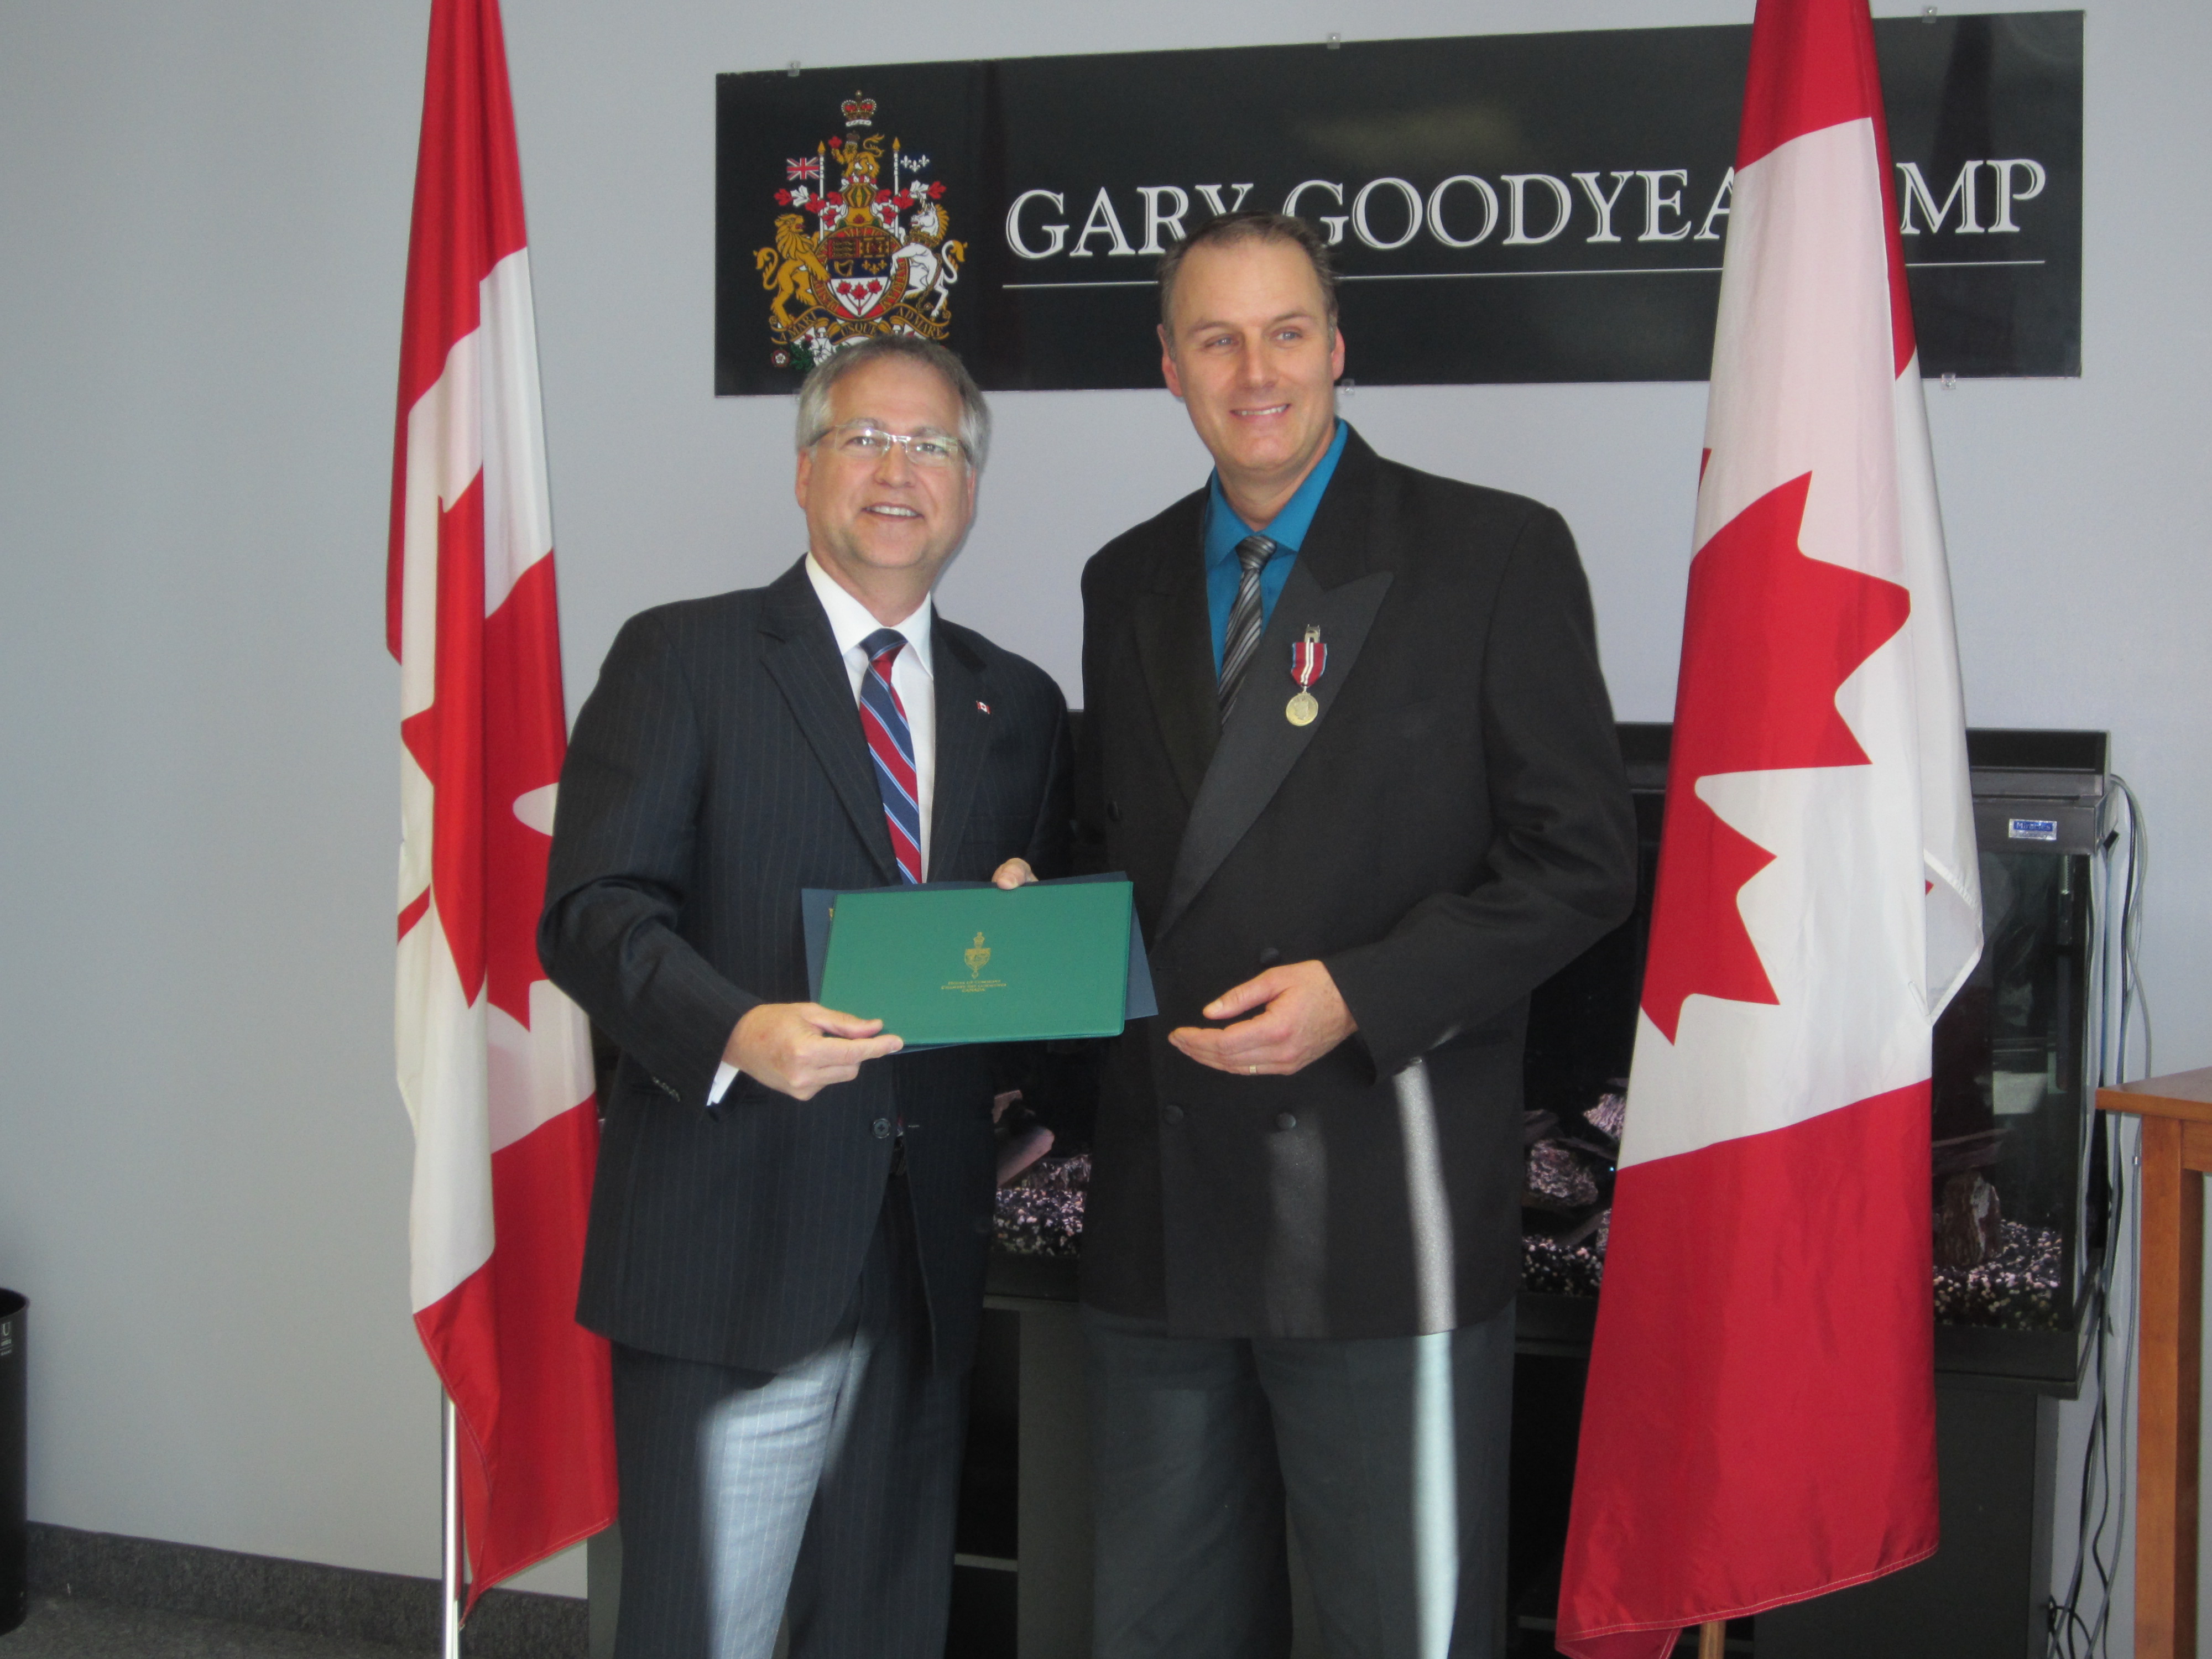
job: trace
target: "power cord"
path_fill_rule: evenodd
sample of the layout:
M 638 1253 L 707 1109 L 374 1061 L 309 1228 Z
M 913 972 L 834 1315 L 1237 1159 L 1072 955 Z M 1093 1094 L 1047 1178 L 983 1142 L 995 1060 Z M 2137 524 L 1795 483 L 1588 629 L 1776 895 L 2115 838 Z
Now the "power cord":
M 2092 1385 L 2094 1401 L 2083 1458 L 2074 1563 L 2066 1598 L 2047 1606 L 2047 1659 L 2095 1659 L 2107 1653 L 2115 1577 L 2128 1529 L 2127 1447 L 2131 1444 L 2141 1248 L 2126 1206 L 2140 1170 L 2140 1126 L 2130 1118 L 2106 1118 L 2094 1131 L 2103 1138 L 2112 1181 L 2103 1252 L 2094 1291 Z M 2127 1081 L 2130 1014 L 2140 1014 L 2144 1076 L 2152 1073 L 2152 1038 L 2149 1015 L 2140 974 L 2141 896 L 2148 872 L 2149 838 L 2139 801 L 2124 777 L 2111 777 L 2126 805 L 2126 850 L 2117 928 L 2112 928 L 2108 859 L 2099 962 L 2100 1083 L 2114 1086 Z M 2114 1391 L 2108 1386 L 2111 1346 L 2118 1341 L 2122 1361 L 2117 1437 L 2112 1421 Z M 2128 1253 L 2125 1306 L 2115 1310 L 2112 1293 L 2124 1236 Z M 2095 1579 L 2094 1613 L 2084 1612 L 2083 1593 L 2088 1577 Z M 2118 984 L 2117 1018 L 2113 1018 L 2112 987 L 2115 963 Z M 2116 826 L 2100 849 L 2109 854 L 2121 831 Z

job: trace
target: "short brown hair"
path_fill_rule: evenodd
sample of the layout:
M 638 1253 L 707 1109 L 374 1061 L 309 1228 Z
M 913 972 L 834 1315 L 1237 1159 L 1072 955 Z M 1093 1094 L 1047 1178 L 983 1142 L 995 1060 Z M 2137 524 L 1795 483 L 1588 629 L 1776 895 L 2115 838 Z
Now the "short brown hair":
M 1290 243 L 1300 248 L 1311 264 L 1322 292 L 1328 325 L 1334 331 L 1338 318 L 1338 278 L 1326 242 L 1304 219 L 1288 216 L 1251 210 L 1214 216 L 1200 223 L 1188 236 L 1172 244 L 1161 257 L 1158 268 L 1160 318 L 1163 325 L 1171 327 L 1171 301 L 1174 284 L 1182 263 L 1193 250 L 1209 245 L 1232 246 L 1252 243 Z

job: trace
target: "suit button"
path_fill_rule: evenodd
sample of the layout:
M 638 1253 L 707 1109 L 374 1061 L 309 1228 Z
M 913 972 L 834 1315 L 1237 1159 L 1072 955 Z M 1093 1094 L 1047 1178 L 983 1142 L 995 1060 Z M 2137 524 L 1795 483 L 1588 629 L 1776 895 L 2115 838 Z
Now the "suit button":
M 1178 1125 L 1182 1121 L 1184 1115 L 1183 1109 L 1180 1105 L 1171 1103 L 1163 1104 L 1162 1110 L 1163 1119 L 1170 1125 Z
M 1276 1115 L 1275 1124 L 1278 1129 L 1285 1131 L 1294 1129 L 1297 1126 L 1297 1120 L 1294 1114 L 1286 1111 Z
M 1261 949 L 1258 955 L 1258 963 L 1262 968 L 1272 965 L 1279 960 L 1281 952 L 1277 947 L 1268 946 Z
M 873 1135 L 878 1139 L 885 1139 L 890 1138 L 892 1133 L 892 1126 L 890 1121 L 884 1118 L 878 1118 L 872 1124 Z

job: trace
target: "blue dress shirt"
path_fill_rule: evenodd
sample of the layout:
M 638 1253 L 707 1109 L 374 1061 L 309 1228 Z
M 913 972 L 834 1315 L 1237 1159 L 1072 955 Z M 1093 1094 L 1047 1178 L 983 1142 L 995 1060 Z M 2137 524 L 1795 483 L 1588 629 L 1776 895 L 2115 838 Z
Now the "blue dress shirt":
M 1268 621 L 1346 442 L 1349 427 L 1340 418 L 1331 446 L 1273 520 L 1261 532 L 1276 543 L 1279 550 L 1262 570 L 1261 580 L 1263 629 Z M 1213 659 L 1217 678 L 1221 669 L 1228 622 L 1239 584 L 1242 568 L 1235 550 L 1239 542 L 1252 532 L 1228 503 L 1217 471 L 1212 480 L 1204 544 Z

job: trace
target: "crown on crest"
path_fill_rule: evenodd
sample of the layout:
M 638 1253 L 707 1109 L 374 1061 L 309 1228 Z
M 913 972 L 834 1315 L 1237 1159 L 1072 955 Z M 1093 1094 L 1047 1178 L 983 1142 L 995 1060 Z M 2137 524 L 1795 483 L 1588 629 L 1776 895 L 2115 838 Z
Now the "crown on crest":
M 872 118 L 878 108 L 877 101 L 857 92 L 854 98 L 844 101 L 841 106 L 848 128 L 872 125 Z

